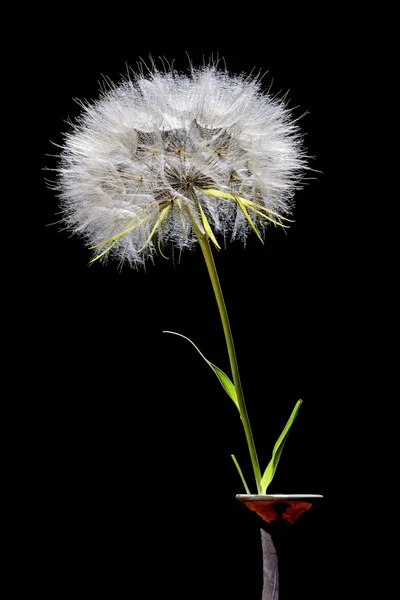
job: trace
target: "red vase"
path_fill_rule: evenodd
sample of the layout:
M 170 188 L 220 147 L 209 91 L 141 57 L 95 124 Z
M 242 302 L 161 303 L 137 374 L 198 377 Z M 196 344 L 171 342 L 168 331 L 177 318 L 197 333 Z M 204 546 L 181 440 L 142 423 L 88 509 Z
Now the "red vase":
M 279 534 L 279 525 L 282 525 L 281 530 L 285 529 L 288 525 L 292 525 L 303 513 L 311 508 L 314 502 L 318 501 L 324 496 L 313 494 L 295 494 L 245 495 L 240 494 L 235 497 L 241 502 L 250 510 L 255 512 L 262 520 L 261 532 L 263 563 L 263 583 L 262 600 L 279 600 L 279 580 L 278 555 L 274 541 L 273 535 Z M 270 533 L 273 528 L 274 534 Z

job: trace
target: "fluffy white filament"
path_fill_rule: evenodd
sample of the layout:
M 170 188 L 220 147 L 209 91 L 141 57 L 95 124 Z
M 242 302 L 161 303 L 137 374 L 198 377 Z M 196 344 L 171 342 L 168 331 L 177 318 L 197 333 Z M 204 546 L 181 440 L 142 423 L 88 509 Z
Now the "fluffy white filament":
M 84 237 L 90 247 L 95 249 L 94 259 L 112 256 L 135 267 L 142 265 L 156 253 L 167 254 L 172 244 L 180 249 L 195 245 L 199 233 L 208 235 L 216 246 L 219 238 L 244 239 L 252 230 L 262 238 L 266 224 L 288 225 L 294 191 L 299 187 L 306 165 L 300 132 L 285 103 L 264 93 L 258 78 L 231 74 L 212 65 L 200 68 L 192 68 L 189 75 L 170 70 L 166 72 L 156 70 L 124 80 L 92 103 L 82 103 L 82 112 L 65 136 L 60 159 L 57 184 L 64 223 L 69 230 Z

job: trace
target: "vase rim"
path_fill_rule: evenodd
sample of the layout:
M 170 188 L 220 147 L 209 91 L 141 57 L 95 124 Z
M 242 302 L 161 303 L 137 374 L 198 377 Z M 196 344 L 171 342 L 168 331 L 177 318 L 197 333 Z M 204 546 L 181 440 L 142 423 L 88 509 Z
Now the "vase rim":
M 261 500 L 292 500 L 303 499 L 310 498 L 308 499 L 319 498 L 323 498 L 323 495 L 317 494 L 267 494 L 263 495 L 257 494 L 237 494 L 235 499 L 242 500 L 254 501 Z

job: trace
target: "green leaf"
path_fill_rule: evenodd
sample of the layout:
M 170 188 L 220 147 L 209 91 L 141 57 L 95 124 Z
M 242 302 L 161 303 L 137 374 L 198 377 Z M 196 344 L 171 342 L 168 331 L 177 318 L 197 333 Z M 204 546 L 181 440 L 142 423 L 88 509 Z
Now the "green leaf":
M 224 372 L 211 362 L 204 356 L 196 345 L 190 339 L 183 335 L 172 331 L 163 331 L 163 333 L 170 333 L 181 337 L 185 339 L 191 343 L 196 349 L 200 355 L 205 361 L 212 369 L 218 378 L 223 387 L 227 393 L 233 401 L 239 410 L 239 406 L 235 387 L 230 379 Z
M 234 455 L 232 453 L 231 457 L 233 460 L 238 471 L 240 477 L 245 488 L 247 494 L 250 495 L 250 491 L 245 480 L 241 469 Z
M 271 482 L 274 476 L 276 470 L 291 427 L 298 413 L 300 407 L 303 401 L 299 400 L 296 404 L 282 432 L 274 446 L 271 459 L 261 479 L 261 494 L 265 494 L 268 486 Z

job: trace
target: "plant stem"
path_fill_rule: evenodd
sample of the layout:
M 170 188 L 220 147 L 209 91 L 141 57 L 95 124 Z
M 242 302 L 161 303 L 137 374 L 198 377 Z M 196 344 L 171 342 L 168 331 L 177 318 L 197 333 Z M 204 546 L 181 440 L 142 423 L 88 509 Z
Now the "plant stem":
M 261 494 L 261 474 L 253 436 L 248 415 L 239 374 L 237 359 L 229 319 L 219 279 L 210 245 L 207 236 L 197 230 L 197 235 L 199 242 L 206 264 L 217 303 L 223 328 L 232 374 L 237 396 L 240 415 L 244 429 L 249 451 L 258 493 Z

